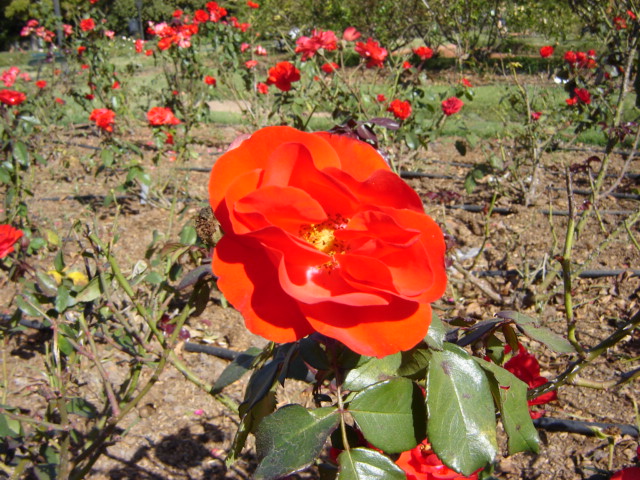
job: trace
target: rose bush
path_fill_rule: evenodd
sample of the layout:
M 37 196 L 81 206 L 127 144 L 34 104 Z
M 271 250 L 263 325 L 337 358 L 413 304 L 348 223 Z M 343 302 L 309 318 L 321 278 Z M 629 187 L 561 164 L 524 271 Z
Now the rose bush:
M 223 295 L 243 314 L 247 327 L 253 332 L 275 342 L 292 342 L 314 332 L 339 340 L 357 353 L 380 357 L 412 348 L 426 335 L 431 319 L 431 303 L 442 295 L 446 286 L 444 259 L 445 245 L 442 232 L 436 223 L 425 214 L 420 198 L 402 179 L 392 172 L 381 156 L 369 145 L 360 141 L 326 132 L 304 133 L 288 127 L 269 127 L 258 131 L 219 158 L 213 168 L 209 184 L 210 204 L 225 234 L 215 248 L 212 267 Z

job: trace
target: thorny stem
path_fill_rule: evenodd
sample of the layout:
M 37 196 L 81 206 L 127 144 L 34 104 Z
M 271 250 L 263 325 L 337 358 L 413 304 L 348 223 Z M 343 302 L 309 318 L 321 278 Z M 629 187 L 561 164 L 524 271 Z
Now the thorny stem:
M 585 356 L 571 363 L 564 372 L 559 375 L 554 379 L 536 388 L 529 390 L 527 396 L 529 400 L 554 390 L 570 382 L 576 377 L 580 370 L 593 361 L 628 335 L 632 333 L 634 329 L 640 325 L 640 312 L 638 312 L 624 325 L 604 340 L 594 347 L 585 352 Z

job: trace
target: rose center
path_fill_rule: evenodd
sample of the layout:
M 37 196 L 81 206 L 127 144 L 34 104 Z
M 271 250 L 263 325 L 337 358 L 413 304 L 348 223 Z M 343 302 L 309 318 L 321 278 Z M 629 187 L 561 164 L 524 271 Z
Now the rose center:
M 329 218 L 322 223 L 305 225 L 301 226 L 300 231 L 300 237 L 322 252 L 333 256 L 338 253 L 344 253 L 346 248 L 342 241 L 336 239 L 335 235 L 335 231 L 346 227 L 348 220 L 338 214 Z

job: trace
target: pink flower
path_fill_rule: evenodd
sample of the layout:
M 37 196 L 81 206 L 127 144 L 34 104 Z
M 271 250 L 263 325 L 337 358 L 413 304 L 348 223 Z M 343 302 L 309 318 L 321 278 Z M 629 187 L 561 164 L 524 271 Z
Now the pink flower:
M 356 43 L 355 50 L 361 57 L 367 60 L 366 68 L 381 67 L 388 54 L 387 50 L 381 47 L 378 42 L 374 41 L 372 38 L 368 38 L 367 43 L 359 42 Z
M 456 113 L 461 109 L 464 104 L 463 101 L 456 97 L 451 97 L 441 102 L 441 105 L 444 115 L 450 116 Z
M 113 39 L 115 35 L 115 32 L 110 30 L 105 30 L 104 33 L 105 37 L 110 38 L 108 39 Z
M 263 46 L 259 45 L 255 47 L 254 52 L 256 55 L 261 56 L 267 56 L 267 51 Z
M 346 41 L 351 42 L 356 40 L 361 37 L 361 33 L 357 31 L 355 27 L 351 26 L 346 28 L 343 33 L 343 37 L 342 38 Z
M 72 25 L 67 24 L 63 24 L 63 30 L 65 37 L 67 37 L 73 34 L 73 29 Z
M 240 51 L 243 53 L 251 47 L 249 43 L 243 42 L 240 47 Z
M 538 121 L 540 118 L 542 114 L 542 112 L 531 112 L 531 119 L 534 121 Z
M 259 63 L 255 60 L 249 60 L 245 62 L 245 65 L 247 69 L 251 69 L 257 66 L 258 64 Z

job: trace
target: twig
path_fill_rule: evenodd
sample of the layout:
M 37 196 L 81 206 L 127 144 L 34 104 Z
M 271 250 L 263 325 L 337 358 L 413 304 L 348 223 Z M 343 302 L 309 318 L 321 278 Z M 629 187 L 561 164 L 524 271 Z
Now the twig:
M 470 272 L 462 266 L 459 262 L 454 260 L 452 266 L 466 278 L 464 279 L 471 283 L 475 286 L 482 292 L 490 298 L 495 302 L 499 304 L 503 303 L 502 297 L 497 293 L 485 282 L 477 278 Z

